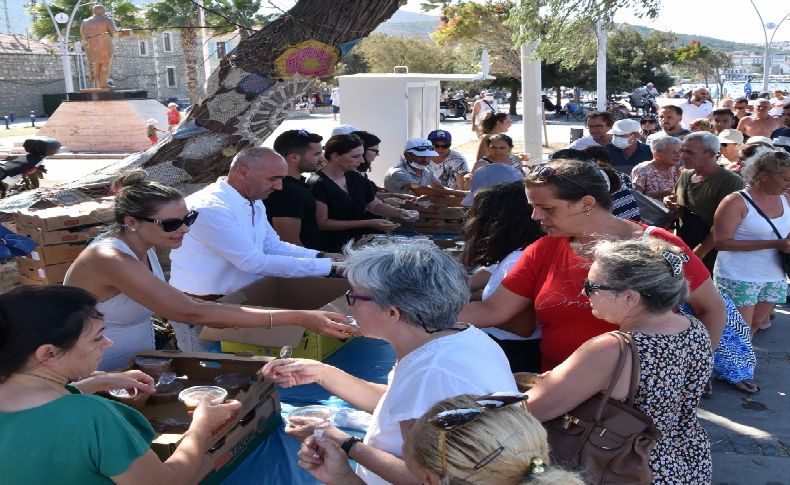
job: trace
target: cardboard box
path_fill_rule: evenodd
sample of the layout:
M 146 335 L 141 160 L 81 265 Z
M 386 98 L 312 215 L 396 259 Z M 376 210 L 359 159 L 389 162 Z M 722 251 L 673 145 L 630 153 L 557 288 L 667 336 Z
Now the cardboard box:
M 218 300 L 223 303 L 241 304 L 283 309 L 333 311 L 347 316 L 349 310 L 344 295 L 350 286 L 347 280 L 339 278 L 308 277 L 304 278 L 283 278 L 271 277 L 264 278 Z M 227 329 L 204 327 L 200 335 L 202 339 L 216 341 L 252 344 L 261 347 L 277 348 L 275 353 L 272 348 L 265 351 L 271 355 L 277 355 L 281 347 L 286 345 L 294 347 L 294 356 L 298 347 L 302 357 L 322 360 L 345 344 L 334 337 L 318 336 L 311 332 L 306 332 L 302 326 L 291 326 L 277 326 L 272 329 L 257 328 Z M 314 347 L 309 342 L 316 342 Z M 308 338 L 303 340 L 306 333 Z
M 299 358 L 306 358 L 318 360 L 322 360 L 341 348 L 346 344 L 336 338 L 320 335 L 309 331 L 304 333 L 303 337 L 297 346 L 293 346 L 292 357 Z M 223 341 L 221 344 L 221 351 L 242 355 L 252 355 L 272 357 L 278 357 L 282 346 L 262 346 L 251 344 Z
M 62 230 L 50 231 L 44 231 L 37 228 L 33 228 L 22 225 L 17 227 L 17 232 L 34 240 L 40 246 L 56 245 L 66 243 L 86 243 L 101 233 L 109 229 L 104 225 L 82 226 Z
M 40 246 L 30 253 L 29 258 L 35 261 L 41 261 L 46 265 L 52 265 L 62 263 L 72 263 L 86 246 L 84 243 L 79 243 L 75 244 L 66 244 L 46 246 Z
M 95 201 L 85 202 L 79 204 L 41 209 L 28 209 L 15 214 L 14 221 L 17 226 L 23 226 L 38 229 L 45 232 L 59 230 L 72 227 L 109 223 L 114 219 L 111 197 Z
M 30 257 L 18 257 L 16 260 L 21 284 L 26 285 L 34 285 L 57 284 L 62 283 L 69 268 L 72 263 L 70 262 L 48 265 L 43 260 L 36 260 Z

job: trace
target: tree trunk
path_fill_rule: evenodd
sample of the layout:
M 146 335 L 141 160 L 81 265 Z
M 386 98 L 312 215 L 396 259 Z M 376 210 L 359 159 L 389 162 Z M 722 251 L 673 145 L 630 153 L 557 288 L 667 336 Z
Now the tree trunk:
M 110 181 L 120 172 L 139 167 L 148 170 L 152 179 L 171 185 L 181 182 L 203 183 L 212 182 L 219 176 L 226 174 L 233 156 L 245 147 L 260 145 L 285 119 L 294 102 L 304 94 L 315 78 L 330 76 L 337 61 L 351 47 L 350 42 L 365 37 L 382 22 L 392 16 L 399 6 L 399 0 L 299 0 L 293 8 L 245 40 L 231 53 L 223 58 L 209 79 L 206 98 L 190 108 L 178 130 L 157 145 L 56 189 L 81 189 L 93 195 L 105 195 Z M 28 192 L 23 200 L 4 199 L 0 211 L 10 212 L 29 206 L 40 198 L 40 194 Z M 303 67 L 302 75 L 281 71 L 291 69 L 294 65 Z
M 511 92 L 510 101 L 510 110 L 509 115 L 518 115 L 516 107 L 517 106 L 518 98 L 519 85 L 515 83 L 511 85 L 510 94 Z
M 561 110 L 562 108 L 562 87 L 557 85 L 556 90 L 556 95 L 557 101 L 556 103 L 557 107 L 557 111 Z
M 184 28 L 181 33 L 182 51 L 184 57 L 186 76 L 186 81 L 190 105 L 198 102 L 199 98 L 199 85 L 197 71 L 197 63 L 198 61 L 197 54 L 200 49 L 198 42 L 196 29 L 192 28 Z

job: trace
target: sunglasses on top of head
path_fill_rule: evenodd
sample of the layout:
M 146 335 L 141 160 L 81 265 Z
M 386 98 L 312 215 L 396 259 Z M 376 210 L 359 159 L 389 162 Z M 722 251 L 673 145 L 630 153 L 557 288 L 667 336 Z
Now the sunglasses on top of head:
M 429 146 L 422 145 L 422 146 L 413 147 L 407 150 L 408 151 L 422 152 L 429 151 L 433 151 L 433 145 Z
M 161 220 L 137 215 L 131 216 L 137 219 L 153 223 L 161 226 L 164 232 L 173 232 L 179 229 L 182 225 L 191 226 L 196 220 L 199 212 L 195 210 L 190 210 L 183 219 L 172 218 Z

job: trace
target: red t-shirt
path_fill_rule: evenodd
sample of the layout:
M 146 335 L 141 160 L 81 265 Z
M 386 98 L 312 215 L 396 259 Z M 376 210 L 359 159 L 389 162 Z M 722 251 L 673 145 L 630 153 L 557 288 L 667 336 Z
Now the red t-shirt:
M 167 114 L 168 122 L 169 125 L 175 125 L 179 123 L 181 118 L 180 113 L 176 110 L 168 110 Z
M 591 261 L 576 255 L 571 248 L 569 237 L 545 237 L 528 246 L 502 283 L 508 290 L 532 300 L 542 332 L 541 350 L 543 371 L 551 370 L 567 358 L 586 341 L 596 336 L 619 328 L 614 325 L 593 316 L 588 298 L 582 294 L 583 283 L 587 276 Z M 691 291 L 695 290 L 710 278 L 710 274 L 700 259 L 677 237 L 663 229 L 653 228 L 650 236 L 660 238 L 681 248 L 690 258 L 684 269 Z

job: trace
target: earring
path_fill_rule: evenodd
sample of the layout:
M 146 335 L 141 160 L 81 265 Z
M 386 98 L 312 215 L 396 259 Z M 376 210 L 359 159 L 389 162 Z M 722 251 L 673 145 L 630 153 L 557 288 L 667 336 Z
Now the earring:
M 588 207 L 585 211 L 585 215 L 588 216 L 589 216 L 592 208 L 590 207 Z
M 133 227 L 131 227 L 130 230 L 132 232 L 136 232 L 137 230 L 137 228 Z

